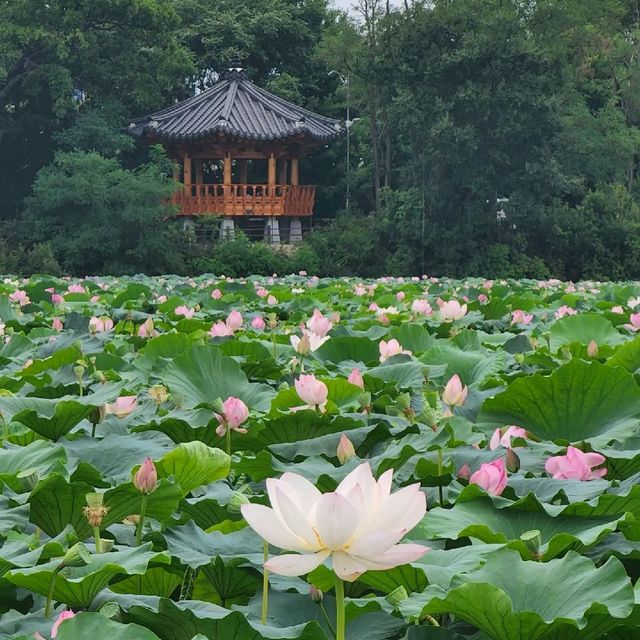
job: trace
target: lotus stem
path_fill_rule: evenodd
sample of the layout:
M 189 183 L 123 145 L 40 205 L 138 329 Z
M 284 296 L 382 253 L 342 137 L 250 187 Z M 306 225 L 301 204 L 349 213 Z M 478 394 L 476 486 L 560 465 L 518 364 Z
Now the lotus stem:
M 346 626 L 345 617 L 344 588 L 344 583 L 336 574 L 335 583 L 336 605 L 336 640 L 345 640 L 345 630 Z
M 52 611 L 52 605 L 55 586 L 57 575 L 64 565 L 60 564 L 59 566 L 54 569 L 50 582 L 48 589 L 44 616 L 45 614 L 45 618 L 50 616 Z
M 271 335 L 272 341 L 273 355 L 274 361 L 278 362 L 277 361 L 277 350 L 275 332 L 276 331 L 272 330 Z
M 93 529 L 94 530 L 95 544 L 96 553 L 98 554 L 102 553 L 102 549 L 100 531 L 100 527 L 98 526 L 94 526 Z
M 333 637 L 336 638 L 336 631 L 328 615 L 325 607 L 323 603 L 321 602 L 320 601 L 319 605 L 326 623 L 330 630 Z
M 91 437 L 94 438 L 95 438 L 95 435 L 97 423 L 96 422 L 92 422 L 92 428 Z
M 438 476 L 442 476 L 443 466 L 443 456 L 442 449 L 438 449 Z M 443 486 L 439 485 L 438 487 L 440 506 L 444 508 L 444 503 Z
M 226 451 L 227 455 L 231 456 L 232 449 L 231 448 L 231 428 L 227 426 L 226 435 Z
M 182 583 L 179 597 L 179 601 L 189 600 L 191 596 L 192 588 L 196 573 L 194 569 L 187 565 L 183 579 Z
M 136 532 L 136 546 L 141 546 L 142 532 L 143 528 L 148 496 L 146 493 L 142 493 L 141 506 L 140 510 L 139 519 Z
M 266 625 L 268 612 L 269 579 L 269 573 L 265 566 L 263 569 L 263 588 L 262 597 L 261 620 L 261 624 Z M 269 548 L 266 539 L 263 543 L 263 551 L 264 563 L 268 562 Z

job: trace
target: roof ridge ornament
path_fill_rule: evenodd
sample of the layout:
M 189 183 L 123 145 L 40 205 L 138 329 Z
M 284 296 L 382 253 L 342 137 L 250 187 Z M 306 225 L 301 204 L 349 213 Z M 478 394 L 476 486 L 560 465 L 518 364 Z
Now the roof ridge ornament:
M 245 69 L 242 66 L 241 61 L 239 57 L 235 57 L 231 59 L 230 64 L 224 77 L 228 80 L 239 80 L 246 79 Z

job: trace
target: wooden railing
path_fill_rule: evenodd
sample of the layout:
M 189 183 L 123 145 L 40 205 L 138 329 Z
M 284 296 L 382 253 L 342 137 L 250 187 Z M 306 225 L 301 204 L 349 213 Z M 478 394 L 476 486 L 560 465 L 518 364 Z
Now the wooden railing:
M 312 216 L 315 199 L 315 186 L 240 184 L 225 185 L 213 184 L 196 184 L 185 187 L 172 196 L 171 203 L 179 207 L 179 215 L 202 215 L 213 214 L 229 216 L 259 215 L 268 216 Z

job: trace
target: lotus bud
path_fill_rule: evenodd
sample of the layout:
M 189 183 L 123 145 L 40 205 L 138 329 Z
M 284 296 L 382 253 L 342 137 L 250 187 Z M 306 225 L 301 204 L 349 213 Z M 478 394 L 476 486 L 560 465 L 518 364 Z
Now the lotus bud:
M 273 330 L 277 327 L 278 323 L 277 317 L 275 313 L 271 313 L 267 315 L 268 321 L 268 327 Z
M 78 380 L 82 380 L 84 373 L 86 369 L 84 365 L 85 364 L 79 363 L 73 367 L 74 373 L 76 377 Z
M 313 602 L 318 603 L 322 603 L 324 595 L 322 591 L 314 585 L 311 585 L 310 590 L 310 596 Z
M 347 379 L 349 383 L 364 389 L 364 381 L 361 373 L 359 369 L 353 368 Z
M 133 484 L 141 493 L 146 494 L 150 493 L 156 489 L 158 482 L 157 470 L 151 458 L 147 457 L 133 477 Z
M 239 514 L 241 511 L 241 506 L 245 504 L 249 504 L 250 502 L 249 498 L 240 490 L 235 492 L 234 492 L 227 506 L 227 509 L 230 514 Z
M 467 387 L 463 385 L 459 376 L 456 374 L 450 378 L 445 387 L 442 396 L 444 402 L 451 407 L 463 405 L 466 399 L 468 391 Z
M 400 585 L 386 596 L 385 599 L 388 603 L 392 605 L 395 610 L 398 607 L 399 603 L 405 600 L 409 597 L 406 589 L 404 586 Z
M 339 443 L 337 449 L 337 457 L 340 463 L 343 465 L 356 455 L 355 449 L 353 444 L 347 436 L 343 433 L 340 438 Z
M 514 360 L 515 360 L 517 364 L 521 365 L 525 362 L 524 361 L 525 358 L 523 353 L 515 353 L 514 356 Z
M 87 548 L 83 543 L 79 542 L 68 549 L 63 558 L 61 564 L 65 567 L 80 567 L 85 566 L 91 562 L 91 554 Z
M 397 396 L 397 405 L 401 410 L 405 411 L 411 408 L 411 395 L 408 393 L 402 393 Z
M 542 542 L 541 533 L 539 530 L 530 530 L 521 534 L 520 538 L 535 557 L 539 557 L 539 553 Z
M 108 508 L 103 505 L 104 494 L 96 493 L 88 493 L 85 497 L 87 505 L 83 511 L 87 520 L 92 527 L 100 527 L 104 517 L 108 512 Z
M 519 470 L 521 465 L 519 457 L 516 453 L 513 448 L 508 448 L 506 456 L 506 467 L 509 472 L 514 473 Z
M 371 408 L 371 403 L 372 401 L 370 392 L 364 392 L 358 396 L 359 406 L 364 410 L 368 412 Z
M 598 354 L 599 349 L 597 343 L 593 340 L 591 340 L 587 348 L 587 354 L 589 358 L 596 358 Z

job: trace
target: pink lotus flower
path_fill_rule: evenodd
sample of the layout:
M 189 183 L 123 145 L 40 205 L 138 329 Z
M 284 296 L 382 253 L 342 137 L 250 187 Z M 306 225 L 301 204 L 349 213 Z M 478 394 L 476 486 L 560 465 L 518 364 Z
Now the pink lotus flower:
M 533 318 L 533 314 L 528 314 L 522 310 L 513 310 L 511 316 L 512 314 L 511 324 L 529 324 Z
M 100 296 L 96 295 L 95 295 L 91 297 L 90 300 L 92 303 L 96 303 L 100 300 Z
M 267 304 L 271 306 L 273 306 L 277 304 L 278 302 L 277 298 L 273 295 L 269 295 L 267 299 Z
M 555 318 L 558 319 L 562 318 L 566 316 L 576 315 L 578 311 L 566 305 L 562 305 L 554 314 Z
M 451 407 L 464 405 L 468 392 L 467 386 L 464 387 L 458 374 L 456 374 L 450 378 L 445 387 L 442 396 L 444 403 Z
M 155 329 L 153 320 L 150 315 L 145 321 L 138 329 L 137 335 L 143 338 L 147 338 L 152 337 L 158 335 L 158 333 Z
M 574 447 L 568 446 L 566 456 L 559 456 L 549 457 L 545 463 L 545 470 L 556 479 L 573 479 L 583 481 L 591 480 L 603 477 L 607 472 L 607 468 L 594 469 L 605 462 L 605 457 L 597 453 L 585 453 Z
M 268 296 L 270 294 L 269 293 L 264 287 L 259 287 L 256 291 L 256 293 L 259 297 L 263 298 Z
M 70 284 L 67 289 L 69 293 L 86 293 L 86 291 L 84 287 L 80 284 L 75 283 L 77 284 Z
M 222 403 L 223 411 L 221 415 L 216 414 L 219 425 L 216 429 L 216 433 L 219 437 L 223 437 L 228 429 L 234 430 L 241 433 L 246 433 L 247 429 L 240 426 L 246 421 L 249 415 L 249 409 L 243 401 L 236 397 L 230 396 Z
M 255 330 L 260 331 L 264 330 L 266 326 L 266 324 L 264 320 L 261 316 L 257 316 L 252 319 L 251 325 Z
M 489 302 L 489 299 L 487 295 L 483 294 L 479 294 L 477 298 L 477 299 L 480 304 L 485 304 Z
M 334 492 L 323 494 L 304 477 L 287 472 L 279 479 L 267 479 L 267 490 L 272 507 L 255 504 L 245 504 L 241 506 L 242 515 L 256 532 L 273 546 L 300 553 L 275 556 L 265 563 L 265 569 L 280 575 L 296 576 L 308 573 L 330 558 L 335 572 L 340 579 L 353 581 L 367 570 L 386 570 L 420 559 L 428 549 L 420 544 L 396 544 L 423 519 L 426 509 L 426 499 L 418 484 L 410 485 L 391 495 L 392 470 L 386 471 L 377 482 L 368 463 L 364 463 L 347 475 Z
M 89 321 L 89 329 L 91 333 L 99 333 L 106 332 L 112 330 L 114 325 L 112 320 L 107 317 L 99 317 L 93 316 Z
M 103 411 L 104 415 L 114 415 L 118 418 L 124 418 L 133 412 L 137 406 L 137 396 L 123 396 L 118 398 L 114 403 L 106 403 L 103 407 Z
M 158 304 L 162 304 L 166 302 L 168 299 L 166 295 L 161 295 L 157 297 L 157 302 Z
M 186 305 L 182 305 L 175 308 L 174 311 L 175 315 L 182 316 L 186 318 L 192 318 L 195 313 L 195 309 L 187 307 Z
M 400 344 L 397 339 L 392 339 L 388 341 L 381 340 L 379 344 L 380 362 L 384 362 L 391 357 L 400 354 L 405 354 L 411 356 L 412 352 L 408 350 L 404 350 Z
M 212 325 L 208 333 L 212 337 L 220 337 L 231 336 L 235 334 L 232 328 L 228 326 L 225 322 L 220 320 Z
M 64 302 L 64 298 L 61 294 L 53 293 L 52 292 L 51 298 L 52 304 L 55 305 L 59 305 L 63 303 Z
M 76 614 L 70 610 L 66 610 L 61 613 L 56 620 L 51 628 L 51 632 L 50 636 L 52 640 L 56 638 L 58 631 L 59 627 L 61 623 L 68 619 L 73 618 Z M 43 637 L 37 632 L 34 637 L 38 640 L 43 640 Z
M 222 296 L 222 293 L 220 289 L 216 288 L 211 293 L 211 298 L 215 300 L 219 300 Z
M 328 395 L 328 388 L 326 384 L 318 379 L 310 373 L 309 375 L 301 375 L 295 381 L 295 388 L 298 395 L 302 401 L 307 404 L 302 407 L 297 407 L 294 409 L 317 409 L 321 412 L 324 412 L 327 403 Z
M 431 306 L 427 300 L 423 299 L 417 299 L 413 301 L 411 308 L 414 313 L 424 315 L 431 315 L 433 311 Z
M 314 309 L 312 316 L 306 323 L 308 329 L 319 337 L 324 338 L 332 328 L 333 324 L 330 319 L 324 316 L 318 309 Z
M 52 322 L 52 328 L 56 331 L 62 331 L 64 327 L 62 322 L 59 317 L 55 317 Z
M 468 481 L 470 478 L 471 474 L 469 465 L 466 462 L 459 470 L 456 476 L 460 479 L 464 479 Z
M 617 314 L 623 314 L 624 312 L 623 306 L 617 305 L 611 308 L 611 312 Z
M 357 296 L 363 296 L 367 293 L 367 289 L 361 284 L 359 284 L 354 287 L 354 294 Z
M 400 291 L 396 293 L 396 298 L 398 302 L 400 302 L 404 300 L 406 296 L 406 294 L 404 291 Z
M 371 311 L 377 312 L 380 308 L 378 304 L 376 302 L 372 302 L 369 306 L 368 309 Z
M 30 301 L 30 299 L 26 292 L 22 290 L 17 290 L 9 295 L 9 300 L 12 302 L 17 303 L 21 306 L 27 305 Z
M 483 288 L 487 290 L 491 290 L 494 284 L 494 282 L 490 280 L 488 280 L 483 283 Z
M 461 305 L 457 300 L 449 300 L 451 301 L 443 302 L 440 306 L 440 314 L 443 322 L 451 322 L 460 319 L 466 315 L 467 311 L 467 304 Z
M 306 355 L 310 352 L 314 352 L 331 338 L 328 336 L 322 337 L 312 332 L 302 328 L 302 338 L 294 335 L 290 336 L 290 341 L 295 351 L 302 355 Z
M 634 332 L 640 330 L 640 313 L 635 313 L 630 316 L 630 322 L 623 325 L 627 330 Z
M 236 310 L 232 310 L 229 314 L 226 321 L 227 326 L 234 331 L 237 330 L 242 329 L 243 325 L 243 319 L 241 314 Z
M 507 473 L 504 459 L 501 458 L 490 463 L 483 463 L 478 471 L 472 474 L 469 479 L 470 484 L 476 484 L 485 490 L 487 493 L 498 496 L 502 494 L 507 485 Z
M 340 438 L 336 453 L 339 463 L 343 465 L 356 455 L 355 449 L 353 444 L 347 436 L 343 433 Z
M 147 457 L 133 477 L 132 481 L 134 485 L 141 493 L 148 494 L 156 489 L 158 482 L 157 470 L 153 461 L 150 457 Z
M 351 372 L 348 377 L 348 382 L 363 389 L 364 389 L 364 382 L 362 374 L 359 369 L 353 368 Z
M 503 431 L 499 428 L 496 429 L 493 434 L 489 444 L 489 450 L 495 450 L 499 445 L 508 449 L 511 449 L 511 438 L 527 438 L 528 433 L 525 429 L 515 426 L 510 426 Z
M 595 341 L 596 340 L 591 340 L 588 345 L 587 350 L 587 356 L 590 358 L 596 358 L 598 354 L 599 350 L 598 345 Z

